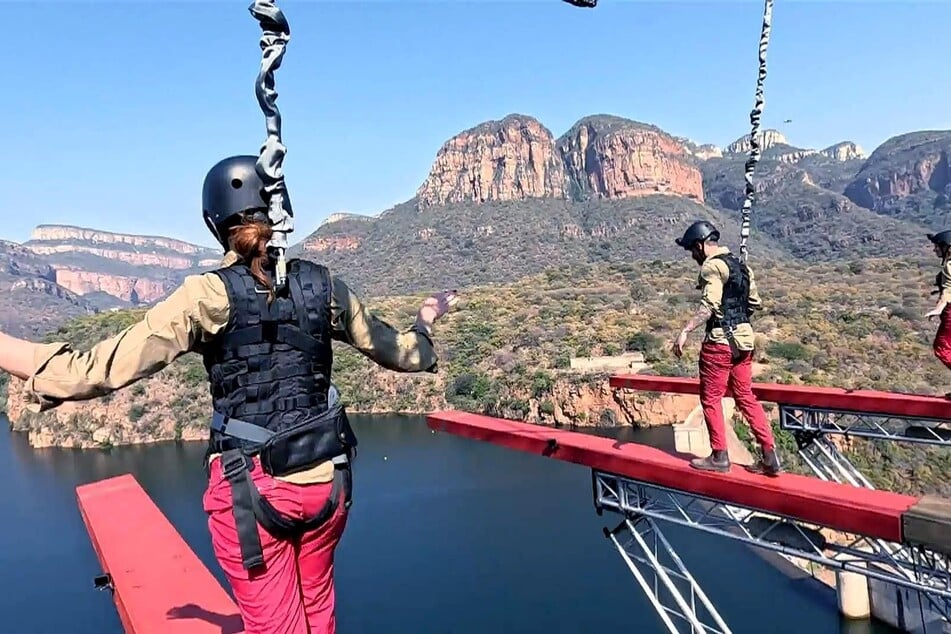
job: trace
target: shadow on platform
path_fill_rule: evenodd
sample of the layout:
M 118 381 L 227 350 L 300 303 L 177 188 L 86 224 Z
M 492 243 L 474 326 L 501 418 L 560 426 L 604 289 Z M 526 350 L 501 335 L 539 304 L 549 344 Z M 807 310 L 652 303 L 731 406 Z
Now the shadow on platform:
M 193 604 L 185 604 L 187 605 L 172 608 L 167 612 L 167 616 L 172 619 L 181 620 L 188 619 L 201 620 L 220 627 L 221 629 L 221 634 L 239 634 L 244 632 L 244 626 L 240 614 L 233 614 L 229 615 L 216 613 L 205 609 L 200 606 Z

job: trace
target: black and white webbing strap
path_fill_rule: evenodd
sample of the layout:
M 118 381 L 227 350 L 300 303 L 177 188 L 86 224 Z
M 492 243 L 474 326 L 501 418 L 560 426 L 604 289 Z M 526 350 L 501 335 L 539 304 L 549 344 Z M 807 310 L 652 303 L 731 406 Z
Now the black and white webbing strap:
M 750 114 L 750 121 L 752 129 L 750 140 L 750 156 L 745 165 L 745 197 L 742 210 L 740 253 L 742 260 L 746 261 L 748 254 L 747 240 L 750 234 L 751 212 L 755 191 L 752 179 L 755 167 L 761 156 L 760 124 L 765 102 L 764 93 L 764 85 L 767 73 L 767 52 L 771 30 L 773 0 L 765 0 L 762 28 L 758 49 L 759 53 L 759 64 L 754 106 Z

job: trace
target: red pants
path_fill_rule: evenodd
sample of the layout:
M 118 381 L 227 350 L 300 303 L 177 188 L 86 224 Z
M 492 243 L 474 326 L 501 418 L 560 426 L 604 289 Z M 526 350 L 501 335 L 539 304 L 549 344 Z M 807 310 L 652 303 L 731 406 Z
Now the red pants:
M 732 352 L 729 345 L 704 342 L 701 348 L 699 363 L 700 399 L 710 439 L 712 450 L 727 450 L 727 445 L 721 399 L 725 396 L 729 387 L 738 408 L 747 420 L 756 439 L 764 450 L 774 449 L 774 440 L 769 422 L 762 406 L 752 392 L 752 352 L 745 352 L 740 360 L 735 363 L 732 359 Z
M 230 485 L 223 477 L 220 458 L 211 461 L 209 482 L 203 501 L 215 554 L 230 583 L 244 623 L 246 634 L 335 634 L 335 601 L 333 577 L 334 550 L 342 535 L 347 519 L 343 493 L 334 515 L 318 528 L 305 534 L 295 542 L 277 540 L 258 525 L 258 529 L 266 566 L 249 571 L 244 569 L 232 509 Z M 323 507 L 329 496 L 332 484 L 295 485 L 277 480 L 265 474 L 256 457 L 251 477 L 262 495 L 281 513 L 296 518 L 312 517 Z
M 936 357 L 947 367 L 951 370 L 951 305 L 945 308 L 940 317 L 940 322 L 933 344 L 933 350 Z

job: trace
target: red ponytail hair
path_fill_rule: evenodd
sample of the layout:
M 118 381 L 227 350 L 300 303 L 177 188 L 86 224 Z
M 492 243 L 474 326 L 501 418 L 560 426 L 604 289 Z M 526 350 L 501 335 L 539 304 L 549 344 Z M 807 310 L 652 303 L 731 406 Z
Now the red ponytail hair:
M 273 231 L 268 224 L 260 222 L 246 222 L 231 229 L 231 242 L 232 248 L 241 259 L 248 265 L 255 280 L 264 287 L 268 289 L 270 302 L 273 298 L 273 288 L 270 280 L 264 269 L 269 257 L 267 250 L 267 244 L 272 237 Z

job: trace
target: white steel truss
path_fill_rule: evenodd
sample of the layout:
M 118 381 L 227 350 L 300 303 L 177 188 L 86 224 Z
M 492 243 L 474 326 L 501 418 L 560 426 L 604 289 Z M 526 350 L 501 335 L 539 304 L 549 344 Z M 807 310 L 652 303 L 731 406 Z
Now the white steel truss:
M 914 590 L 926 597 L 937 614 L 948 623 L 951 618 L 951 556 L 921 547 L 889 542 L 862 535 L 841 533 L 843 540 L 828 541 L 820 531 L 822 527 L 791 518 L 773 515 L 753 508 L 730 505 L 718 500 L 686 493 L 608 473 L 594 470 L 592 474 L 596 512 L 601 515 L 605 509 L 623 515 L 625 520 L 612 531 L 605 530 L 671 633 L 727 633 L 731 631 L 663 535 L 658 522 L 669 522 L 736 540 L 790 557 L 811 561 L 835 570 L 855 573 Z M 652 574 L 650 584 L 645 572 Z M 623 542 L 618 535 L 628 535 Z
M 782 428 L 792 432 L 798 447 L 798 453 L 807 466 L 821 479 L 871 489 L 876 488 L 826 436 L 831 433 L 890 441 L 907 442 L 940 446 L 951 446 L 951 421 L 937 419 L 883 416 L 859 412 L 841 411 L 780 405 L 780 424 Z M 868 546 L 878 553 L 912 564 L 907 551 L 883 540 L 869 539 Z M 951 610 L 948 598 L 936 597 L 929 593 L 919 591 L 919 600 L 923 603 L 927 602 L 937 613 L 947 619 Z M 946 575 L 949 571 L 947 558 L 934 562 Z M 911 575 L 905 567 L 905 575 Z
M 819 435 L 826 434 L 841 434 L 849 436 L 951 447 L 951 420 L 919 417 L 907 417 L 873 414 L 863 412 L 796 406 L 780 404 L 780 427 L 788 431 Z M 951 411 L 951 401 L 949 401 L 949 411 Z
M 611 540 L 657 612 L 668 631 L 674 634 L 685 630 L 693 633 L 732 634 L 731 630 L 690 573 L 653 519 L 645 515 L 634 519 L 626 518 L 613 530 L 604 529 L 605 536 Z

